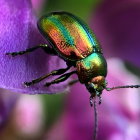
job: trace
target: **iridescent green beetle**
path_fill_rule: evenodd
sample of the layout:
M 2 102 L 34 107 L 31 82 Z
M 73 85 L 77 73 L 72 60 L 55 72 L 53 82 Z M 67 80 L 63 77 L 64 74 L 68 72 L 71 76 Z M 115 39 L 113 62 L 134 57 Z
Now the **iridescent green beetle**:
M 122 88 L 136 88 L 140 87 L 140 85 L 136 85 L 120 86 L 111 88 L 107 88 L 107 83 L 105 79 L 105 78 L 107 74 L 107 64 L 102 52 L 102 50 L 95 36 L 89 27 L 79 18 L 70 13 L 66 12 L 53 12 L 51 13 L 46 15 L 40 18 L 38 22 L 38 26 L 39 30 L 48 41 L 50 45 L 39 45 L 21 52 L 17 52 L 7 53 L 7 55 L 13 55 L 11 56 L 21 55 L 35 50 L 38 48 L 42 48 L 45 52 L 53 55 L 57 55 L 65 61 L 67 65 L 67 68 L 63 69 L 55 70 L 48 74 L 37 79 L 30 81 L 32 82 L 27 82 L 23 83 L 27 86 L 30 86 L 37 83 L 46 78 L 50 76 L 58 75 L 62 75 L 60 77 L 50 82 L 45 84 L 44 86 L 50 86 L 50 85 L 62 82 L 69 78 L 72 74 L 77 74 L 79 79 L 80 83 L 85 84 L 86 88 L 87 88 L 91 95 L 90 98 L 90 103 L 92 107 L 92 99 L 97 96 L 101 99 L 100 97 L 102 93 L 103 90 L 105 89 L 109 91 L 113 89 Z M 72 66 L 76 68 L 76 70 L 71 72 L 65 73 L 65 72 L 69 70 Z M 101 100 L 99 100 L 99 103 L 101 103 Z
M 140 86 L 140 85 L 132 85 L 120 86 L 111 88 L 107 88 L 107 83 L 105 79 L 107 74 L 107 65 L 106 60 L 103 55 L 102 50 L 95 36 L 89 27 L 79 18 L 70 13 L 66 12 L 54 12 L 49 14 L 48 14 L 40 18 L 38 22 L 38 26 L 39 30 L 48 41 L 49 43 L 48 45 L 44 44 L 42 45 L 38 45 L 32 48 L 30 48 L 24 51 L 18 52 L 7 53 L 5 54 L 14 56 L 18 55 L 22 55 L 26 53 L 31 52 L 39 48 L 42 48 L 45 52 L 50 54 L 53 55 L 57 55 L 65 61 L 67 65 L 67 67 L 68 68 L 55 70 L 37 79 L 33 80 L 30 82 L 24 82 L 25 86 L 30 86 L 37 83 L 50 76 L 61 75 L 61 76 L 54 80 L 45 84 L 44 86 L 48 86 L 62 82 L 66 80 L 73 74 L 77 74 L 79 79 L 72 82 L 71 83 L 71 84 L 77 82 L 75 81 L 80 81 L 80 83 L 85 84 L 86 87 L 90 93 L 91 94 L 90 99 L 90 105 L 92 106 L 93 104 L 92 99 L 96 99 L 96 97 L 99 97 L 99 105 L 101 102 L 101 95 L 103 90 L 105 89 L 108 91 L 119 88 L 139 88 Z M 94 100 L 95 121 L 94 138 L 95 140 L 97 136 L 97 117 L 96 104 L 96 100 Z M 76 68 L 76 70 L 71 72 L 65 73 L 65 72 L 69 70 L 72 66 Z

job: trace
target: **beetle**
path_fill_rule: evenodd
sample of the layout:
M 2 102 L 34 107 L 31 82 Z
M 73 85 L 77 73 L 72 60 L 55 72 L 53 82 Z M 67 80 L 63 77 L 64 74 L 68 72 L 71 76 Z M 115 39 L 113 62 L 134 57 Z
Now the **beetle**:
M 75 81 L 80 81 L 81 84 L 85 84 L 86 87 L 90 94 L 90 105 L 92 106 L 93 104 L 92 99 L 96 97 L 99 97 L 99 105 L 101 102 L 101 95 L 103 90 L 105 89 L 108 91 L 119 88 L 139 88 L 140 86 L 140 85 L 130 85 L 107 88 L 107 82 L 105 79 L 107 75 L 107 64 L 106 60 L 103 55 L 102 49 L 95 35 L 85 22 L 78 17 L 70 13 L 66 12 L 62 11 L 64 12 L 53 12 L 43 16 L 39 19 L 37 24 L 38 28 L 42 35 L 46 38 L 49 43 L 48 45 L 46 44 L 37 45 L 37 46 L 27 49 L 24 51 L 6 53 L 6 55 L 10 55 L 14 56 L 21 55 L 31 52 L 39 48 L 41 48 L 47 53 L 52 55 L 56 55 L 63 59 L 66 62 L 67 66 L 66 68 L 62 69 L 55 70 L 43 76 L 33 80 L 30 82 L 24 82 L 25 86 L 30 86 L 39 82 L 50 76 L 61 75 L 61 76 L 54 80 L 50 82 L 47 82 L 44 86 L 48 86 L 62 82 L 66 80 L 73 74 L 77 74 L 79 79 Z M 76 70 L 71 72 L 65 73 L 65 72 L 69 70 L 72 66 L 76 68 Z
M 81 84 L 85 84 L 86 87 L 90 94 L 90 105 L 93 106 L 93 102 L 92 100 L 99 96 L 99 104 L 101 104 L 101 95 L 103 90 L 105 89 L 109 91 L 120 88 L 139 88 L 140 86 L 140 85 L 130 85 L 120 86 L 109 88 L 107 86 L 107 82 L 105 79 L 107 75 L 107 64 L 106 60 L 103 55 L 102 49 L 95 35 L 85 22 L 78 17 L 70 13 L 66 12 L 53 12 L 43 16 L 39 19 L 37 24 L 38 28 L 42 35 L 46 38 L 49 43 L 50 44 L 43 44 L 27 49 L 24 51 L 6 53 L 6 55 L 10 55 L 14 57 L 14 56 L 21 55 L 31 52 L 39 48 L 41 48 L 47 53 L 51 55 L 56 55 L 63 59 L 66 62 L 67 66 L 66 68 L 55 70 L 43 76 L 33 80 L 30 82 L 24 82 L 25 86 L 30 86 L 40 82 L 50 76 L 61 75 L 61 76 L 54 80 L 50 82 L 47 82 L 44 86 L 48 86 L 62 82 L 66 80 L 73 74 L 77 74 L 78 76 L 78 80 L 72 81 L 71 84 L 76 83 L 74 82 L 80 81 Z M 97 126 L 97 119 L 96 104 L 95 100 L 94 100 L 95 120 L 95 133 L 94 137 L 96 140 Z M 66 72 L 73 66 L 76 70 L 70 72 Z

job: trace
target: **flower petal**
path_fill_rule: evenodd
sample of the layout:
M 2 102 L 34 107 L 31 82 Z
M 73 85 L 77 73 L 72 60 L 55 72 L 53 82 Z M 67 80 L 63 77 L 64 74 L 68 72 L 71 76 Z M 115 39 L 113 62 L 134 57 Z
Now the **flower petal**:
M 31 4 L 29 0 L 19 0 L 15 2 L 14 0 L 1 0 L 0 3 L 0 38 L 1 36 L 0 43 L 0 49 L 1 47 L 0 56 L 0 87 L 9 89 L 14 90 L 17 92 L 22 92 L 31 94 L 40 93 L 51 93 L 62 92 L 66 87 L 66 83 L 68 82 L 64 82 L 61 84 L 56 85 L 49 87 L 51 88 L 45 88 L 43 85 L 45 82 L 37 84 L 26 89 L 22 82 L 27 82 L 37 78 L 59 68 L 65 67 L 65 66 L 64 62 L 57 57 L 53 57 L 49 55 L 46 55 L 41 49 L 37 50 L 34 52 L 20 56 L 13 57 L 9 56 L 6 56 L 5 53 L 10 52 L 18 51 L 22 51 L 32 47 L 36 45 L 45 43 L 44 39 L 43 38 L 39 32 L 36 26 L 36 20 L 32 10 Z M 53 79 L 48 79 L 51 80 Z

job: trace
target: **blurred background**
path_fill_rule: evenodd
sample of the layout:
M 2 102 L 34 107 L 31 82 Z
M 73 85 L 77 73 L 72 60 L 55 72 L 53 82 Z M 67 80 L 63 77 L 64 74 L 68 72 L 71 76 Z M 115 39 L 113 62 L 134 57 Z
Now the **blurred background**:
M 3 140 L 93 140 L 94 118 L 94 111 L 89 104 L 89 94 L 85 87 L 79 83 L 72 86 L 68 94 L 46 95 L 25 95 L 13 93 L 9 91 L 1 89 L 0 100 L 0 139 Z M 109 87 L 114 86 L 130 84 L 140 84 L 139 76 L 140 76 L 140 0 L 66 0 L 32 0 L 33 9 L 38 18 L 46 13 L 54 11 L 66 11 L 70 12 L 84 20 L 89 25 L 96 35 L 100 43 L 108 63 L 108 74 L 107 78 Z M 98 140 L 140 140 L 140 89 L 122 89 L 110 92 L 103 92 L 102 99 L 102 104 L 97 106 L 98 110 L 98 122 L 99 126 L 98 131 Z

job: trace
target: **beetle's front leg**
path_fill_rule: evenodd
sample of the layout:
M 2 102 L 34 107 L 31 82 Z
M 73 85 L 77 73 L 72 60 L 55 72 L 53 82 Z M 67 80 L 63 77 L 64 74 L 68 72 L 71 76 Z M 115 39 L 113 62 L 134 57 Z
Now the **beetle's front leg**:
M 93 106 L 93 102 L 92 99 L 93 101 L 93 96 L 91 95 L 89 99 L 90 104 L 91 108 Z
M 34 47 L 27 49 L 25 51 L 11 52 L 6 53 L 6 55 L 10 55 L 14 57 L 14 56 L 21 55 L 32 52 L 40 48 L 41 48 L 46 52 L 48 52 L 46 53 L 53 55 L 51 54 L 56 55 L 56 52 L 46 44 L 41 44 L 39 45 L 38 45 Z

